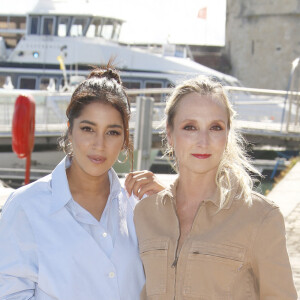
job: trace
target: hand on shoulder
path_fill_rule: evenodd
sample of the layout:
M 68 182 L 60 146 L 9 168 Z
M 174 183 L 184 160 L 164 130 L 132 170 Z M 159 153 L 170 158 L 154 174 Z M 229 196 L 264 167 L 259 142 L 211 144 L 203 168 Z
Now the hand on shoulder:
M 155 194 L 165 189 L 166 187 L 160 182 L 159 181 L 155 175 L 155 174 L 150 171 L 145 170 L 143 171 L 139 171 L 131 172 L 126 176 L 125 183 L 125 188 L 128 194 L 131 196 L 132 192 L 140 199 L 142 199 L 144 195 L 150 196 L 151 195 Z

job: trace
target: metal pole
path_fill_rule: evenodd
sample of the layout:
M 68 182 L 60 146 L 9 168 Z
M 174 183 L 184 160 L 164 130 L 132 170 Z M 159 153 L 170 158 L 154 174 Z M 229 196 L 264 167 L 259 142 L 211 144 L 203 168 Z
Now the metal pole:
M 26 158 L 26 162 L 25 177 L 24 184 L 26 185 L 30 183 L 30 175 L 31 159 L 31 153 L 29 153 L 29 154 Z
M 292 106 L 293 102 L 293 92 L 292 92 L 289 98 L 289 106 L 287 118 L 286 127 L 286 131 L 288 134 L 289 130 L 289 126 L 291 119 Z
M 294 125 L 297 126 L 299 121 L 299 110 L 300 98 L 298 94 L 295 95 L 296 105 L 296 115 Z M 298 78 L 297 83 L 297 91 L 299 91 L 299 74 L 297 78 L 296 76 L 297 80 Z
M 147 97 L 137 97 L 137 103 L 136 107 L 137 111 L 136 125 L 134 137 L 134 146 L 137 151 L 137 170 L 142 170 L 149 169 L 150 165 L 150 159 L 152 140 L 152 121 L 154 101 L 153 98 Z
M 298 57 L 292 62 L 292 66 L 289 78 L 288 84 L 287 91 L 284 103 L 283 112 L 282 110 L 281 127 L 280 132 L 282 132 L 284 119 L 286 107 L 286 105 L 289 95 L 289 90 L 290 90 L 293 77 L 294 72 L 296 67 L 297 67 L 299 63 L 300 57 Z M 289 126 L 287 121 L 286 129 L 288 132 L 288 128 Z

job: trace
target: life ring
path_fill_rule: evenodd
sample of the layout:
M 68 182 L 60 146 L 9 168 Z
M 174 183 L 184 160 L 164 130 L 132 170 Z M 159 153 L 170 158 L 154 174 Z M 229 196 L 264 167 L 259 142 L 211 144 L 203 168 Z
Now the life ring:
M 34 145 L 35 121 L 35 102 L 32 96 L 28 95 L 21 95 L 17 97 L 15 102 L 13 118 L 12 125 L 12 146 L 13 150 L 19 158 L 25 158 L 31 155 Z

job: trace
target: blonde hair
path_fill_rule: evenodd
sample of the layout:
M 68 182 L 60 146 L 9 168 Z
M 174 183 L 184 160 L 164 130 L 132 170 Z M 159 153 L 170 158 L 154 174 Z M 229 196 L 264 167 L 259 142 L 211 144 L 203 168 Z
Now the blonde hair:
M 229 131 L 227 144 L 218 168 L 215 180 L 220 192 L 220 209 L 226 205 L 230 198 L 233 190 L 238 191 L 238 198 L 243 199 L 250 204 L 252 200 L 251 195 L 254 183 L 250 173 L 260 175 L 260 172 L 256 168 L 251 165 L 250 160 L 245 151 L 245 142 L 244 140 L 234 127 L 233 123 L 236 113 L 232 107 L 224 88 L 220 83 L 205 76 L 199 76 L 195 78 L 187 80 L 176 86 L 174 90 L 167 100 L 165 112 L 166 116 L 166 124 L 172 131 L 174 123 L 174 118 L 176 114 L 178 105 L 183 97 L 188 94 L 195 92 L 202 96 L 206 96 L 222 102 L 226 109 L 228 118 L 227 123 Z M 173 149 L 168 144 L 164 155 L 172 155 Z

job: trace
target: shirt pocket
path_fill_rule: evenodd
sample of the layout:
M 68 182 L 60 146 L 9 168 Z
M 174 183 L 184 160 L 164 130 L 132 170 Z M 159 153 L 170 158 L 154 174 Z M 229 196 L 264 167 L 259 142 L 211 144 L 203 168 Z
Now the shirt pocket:
M 149 239 L 142 242 L 139 246 L 140 250 L 140 254 L 144 267 L 146 278 L 146 292 L 147 296 L 158 295 L 166 293 L 167 271 L 167 257 L 169 245 L 169 239 Z
M 238 273 L 244 262 L 245 250 L 244 248 L 236 245 L 226 244 L 219 244 L 200 242 L 193 242 L 188 255 L 186 270 L 186 275 L 184 281 L 184 285 L 183 294 L 188 297 L 197 297 L 199 299 L 212 300 L 210 299 L 227 300 L 232 299 L 232 287 Z

